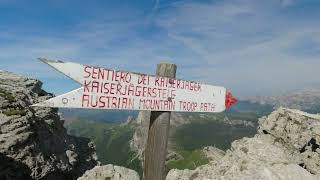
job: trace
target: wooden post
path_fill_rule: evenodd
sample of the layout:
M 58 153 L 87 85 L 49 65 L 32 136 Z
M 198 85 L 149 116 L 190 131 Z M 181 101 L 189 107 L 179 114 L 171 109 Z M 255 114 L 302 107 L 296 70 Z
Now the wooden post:
M 163 180 L 167 150 L 168 138 L 169 134 L 170 118 L 171 113 L 164 111 L 151 111 L 150 121 L 147 142 L 145 151 L 144 174 L 144 180 Z M 157 66 L 156 76 L 160 76 L 172 78 L 175 78 L 177 66 L 175 64 L 165 63 L 160 63 Z

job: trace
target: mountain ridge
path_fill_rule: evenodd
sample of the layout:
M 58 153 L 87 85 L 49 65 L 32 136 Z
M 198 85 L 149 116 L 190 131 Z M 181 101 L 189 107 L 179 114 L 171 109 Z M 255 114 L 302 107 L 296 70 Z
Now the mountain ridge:
M 283 107 L 302 110 L 311 113 L 319 113 L 320 111 L 320 89 L 316 88 L 312 89 L 310 89 L 293 92 L 291 92 L 279 95 L 271 96 L 259 96 L 248 98 L 246 100 L 253 103 L 257 103 L 261 105 L 270 105 L 274 107 L 274 109 L 281 107 Z

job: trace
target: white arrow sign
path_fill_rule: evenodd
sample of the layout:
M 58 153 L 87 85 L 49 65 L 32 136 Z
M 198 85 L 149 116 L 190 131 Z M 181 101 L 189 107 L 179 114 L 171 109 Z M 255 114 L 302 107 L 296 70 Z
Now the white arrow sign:
M 108 109 L 141 110 L 164 111 L 209 112 L 221 112 L 236 102 L 236 99 L 223 87 L 202 84 L 198 82 L 181 80 L 123 71 L 112 70 L 104 68 L 68 62 L 56 61 L 44 59 L 39 59 L 67 76 L 81 84 L 81 88 L 75 90 L 34 105 L 32 106 L 52 107 L 75 108 Z

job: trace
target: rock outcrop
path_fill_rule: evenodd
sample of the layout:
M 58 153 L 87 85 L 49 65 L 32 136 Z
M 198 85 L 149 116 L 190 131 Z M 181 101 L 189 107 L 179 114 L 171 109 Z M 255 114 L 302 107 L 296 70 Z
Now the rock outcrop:
M 61 121 L 56 109 L 52 108 L 43 108 L 33 107 L 29 106 L 54 96 L 41 89 L 42 83 L 38 80 L 27 78 L 8 72 L 0 71 L 0 164 L 0 179 L 10 180 L 11 179 L 75 179 L 80 176 L 87 170 L 92 168 L 98 164 L 94 146 L 88 139 L 69 136 L 63 126 L 63 121 Z
M 141 162 L 141 163 L 143 167 L 144 156 L 144 152 L 147 141 L 148 135 L 149 124 L 151 113 L 151 111 L 140 111 L 137 118 L 136 123 L 135 134 L 134 132 L 133 138 L 130 143 L 130 147 L 132 151 L 136 152 L 137 156 L 137 157 Z M 174 142 L 170 138 L 174 135 L 175 129 L 183 124 L 190 123 L 190 120 L 182 116 L 181 113 L 177 113 L 173 112 L 174 113 L 171 113 L 170 125 L 168 145 L 168 151 L 166 159 L 167 162 L 174 160 L 182 159 L 183 157 L 172 150 L 174 145 Z
M 258 130 L 261 134 L 269 134 L 277 140 L 281 140 L 283 145 L 292 151 L 292 153 L 297 153 L 297 156 L 299 156 L 300 160 L 299 164 L 310 172 L 314 174 L 320 174 L 320 115 L 309 114 L 298 110 L 290 110 L 281 108 L 267 117 L 261 118 L 259 123 L 260 123 Z
M 140 180 L 138 173 L 136 171 L 122 167 L 116 166 L 110 164 L 110 165 L 101 166 L 97 166 L 94 168 L 85 172 L 85 174 L 81 177 L 77 179 L 79 180 Z
M 212 162 L 215 161 L 219 161 L 223 156 L 224 158 L 225 153 L 224 151 L 219 149 L 215 147 L 209 146 L 205 147 L 202 150 L 202 151 L 204 154 L 208 159 L 209 160 Z
M 263 180 L 316 180 L 320 180 L 320 150 L 319 146 L 320 128 L 320 116 L 308 114 L 300 111 L 281 108 L 271 113 L 268 117 L 260 118 L 259 123 L 258 134 L 251 138 L 244 138 L 233 142 L 231 147 L 222 158 L 218 157 L 206 165 L 201 166 L 194 170 L 171 170 L 167 176 L 166 180 L 186 180 L 193 179 L 202 180 L 206 179 L 227 180 L 231 180 L 235 179 L 242 180 L 256 179 Z

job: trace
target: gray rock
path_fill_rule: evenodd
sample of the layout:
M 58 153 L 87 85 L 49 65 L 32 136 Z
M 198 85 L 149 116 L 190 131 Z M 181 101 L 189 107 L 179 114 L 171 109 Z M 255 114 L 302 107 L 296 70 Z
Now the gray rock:
M 123 180 L 140 180 L 139 175 L 135 171 L 122 167 L 116 166 L 109 164 L 110 165 L 101 166 L 97 166 L 94 168 L 85 172 L 85 174 L 81 177 L 77 179 L 79 180 Z
M 225 153 L 224 151 L 219 149 L 215 147 L 209 146 L 205 147 L 202 150 L 202 151 L 207 158 L 211 161 L 217 161 L 221 159 L 223 156 L 224 158 Z
M 26 177 L 33 179 L 74 179 L 84 173 L 87 169 L 91 169 L 98 164 L 94 146 L 88 139 L 69 136 L 64 128 L 56 109 L 52 108 L 47 108 L 31 107 L 30 105 L 47 99 L 54 96 L 41 89 L 42 83 L 38 80 L 26 78 L 9 72 L 1 71 L 0 74 L 0 158 L 4 160 L 0 164 L 0 179 L 27 179 Z
M 166 180 L 319 180 L 320 177 L 311 174 L 307 171 L 299 166 L 295 164 L 290 164 L 286 165 L 282 164 L 277 164 L 271 167 L 267 167 L 258 170 L 254 173 L 249 172 L 245 172 L 241 175 L 229 176 L 222 176 L 211 174 L 211 176 L 204 177 L 201 173 L 203 173 L 198 171 L 184 170 L 171 170 L 167 176 Z M 211 172 L 207 169 L 206 169 L 208 174 Z
M 76 165 L 75 164 L 78 160 L 78 153 L 77 155 L 74 151 L 68 150 L 67 149 L 66 154 L 67 156 L 70 164 L 72 165 Z
M 137 153 L 137 157 L 141 162 L 142 166 L 143 166 L 144 158 L 144 152 L 147 141 L 148 136 L 149 118 L 150 120 L 151 111 L 140 111 L 137 118 L 136 123 L 135 134 L 134 132 L 133 138 L 130 143 L 130 149 Z
M 258 129 L 259 133 L 269 134 L 279 141 L 282 141 L 284 145 L 290 149 L 295 152 L 300 152 L 299 155 L 301 159 L 301 165 L 305 168 L 312 173 L 316 174 L 320 174 L 320 130 L 320 116 L 303 112 L 298 110 L 294 110 L 282 108 L 280 108 L 276 111 L 275 111 L 268 116 L 260 119 L 260 125 Z
M 170 162 L 171 161 L 182 160 L 183 158 L 181 155 L 173 151 L 169 151 L 167 154 L 166 159 L 166 163 Z
M 317 139 L 319 119 L 317 115 L 313 115 L 294 110 L 285 109 L 281 108 L 270 115 L 260 120 L 259 133 L 252 138 L 243 138 L 232 143 L 231 147 L 222 158 L 214 159 L 208 164 L 199 167 L 194 170 L 171 170 L 167 176 L 166 180 L 174 180 L 178 179 L 183 180 L 196 179 L 200 180 L 209 179 L 217 179 L 230 180 L 234 179 L 247 180 L 297 180 L 303 179 L 308 180 L 313 180 L 320 179 L 319 162 L 319 148 Z M 305 152 L 310 157 L 306 158 Z M 212 153 L 215 154 L 215 148 Z

